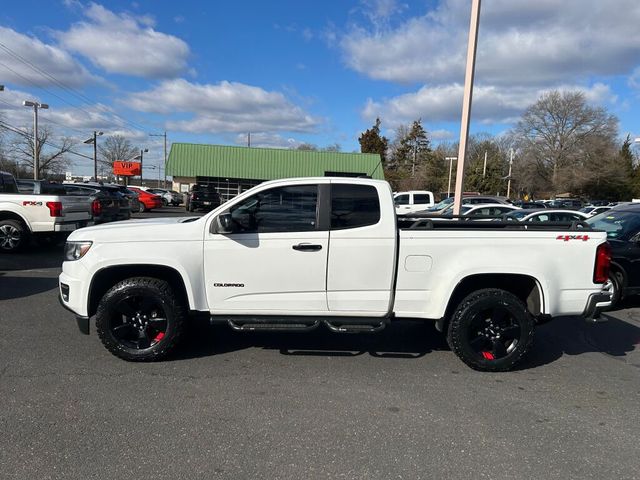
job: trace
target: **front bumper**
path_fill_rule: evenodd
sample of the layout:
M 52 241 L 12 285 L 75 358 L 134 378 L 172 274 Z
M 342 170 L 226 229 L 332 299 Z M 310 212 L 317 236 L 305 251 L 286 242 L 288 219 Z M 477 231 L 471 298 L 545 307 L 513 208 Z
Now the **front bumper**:
M 90 317 L 78 315 L 66 304 L 61 293 L 57 296 L 62 307 L 69 311 L 69 312 L 73 313 L 76 319 L 77 325 L 81 333 L 88 335 L 90 334 Z
M 595 323 L 606 321 L 606 319 L 601 318 L 600 314 L 610 305 L 611 297 L 609 293 L 599 292 L 590 295 L 586 306 L 582 316 L 584 317 L 585 321 Z

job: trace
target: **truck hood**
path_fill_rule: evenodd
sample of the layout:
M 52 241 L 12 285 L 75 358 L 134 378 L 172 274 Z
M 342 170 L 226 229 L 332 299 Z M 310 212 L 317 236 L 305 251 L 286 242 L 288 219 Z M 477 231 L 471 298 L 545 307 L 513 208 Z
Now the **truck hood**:
M 178 237 L 182 237 L 182 229 L 176 226 L 180 224 L 187 226 L 194 226 L 203 217 L 168 217 L 166 218 L 155 218 L 112 222 L 90 227 L 82 228 L 74 231 L 68 238 L 69 241 L 94 240 L 107 242 L 169 240 Z

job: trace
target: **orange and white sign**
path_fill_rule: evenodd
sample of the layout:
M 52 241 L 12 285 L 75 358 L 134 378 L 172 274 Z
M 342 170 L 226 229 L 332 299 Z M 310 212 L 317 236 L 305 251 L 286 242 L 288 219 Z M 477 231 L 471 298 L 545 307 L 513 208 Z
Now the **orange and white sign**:
M 114 175 L 123 176 L 137 176 L 141 174 L 141 162 L 123 161 L 115 161 L 113 165 L 113 171 Z

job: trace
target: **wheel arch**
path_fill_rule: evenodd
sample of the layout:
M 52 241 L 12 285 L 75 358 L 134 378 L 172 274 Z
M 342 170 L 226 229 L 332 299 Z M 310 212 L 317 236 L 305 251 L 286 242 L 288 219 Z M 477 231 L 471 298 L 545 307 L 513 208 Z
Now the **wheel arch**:
M 149 264 L 137 264 L 133 265 L 108 266 L 99 270 L 93 275 L 89 289 L 88 300 L 88 316 L 92 316 L 96 313 L 98 304 L 106 292 L 117 283 L 128 278 L 137 277 L 149 277 L 167 281 L 183 303 L 186 308 L 190 309 L 190 300 L 187 292 L 186 283 L 183 277 L 179 271 L 169 266 Z
M 529 311 L 536 318 L 544 315 L 544 292 L 540 283 L 535 277 L 524 274 L 502 273 L 491 273 L 489 274 L 474 274 L 463 278 L 456 286 L 449 297 L 444 317 L 437 322 L 437 328 L 441 331 L 446 331 L 448 321 L 452 314 L 463 298 L 475 291 L 488 288 L 498 288 L 509 292 L 513 294 L 526 304 Z
M 2 210 L 0 213 L 0 220 L 8 220 L 6 219 L 16 220 L 20 222 L 25 226 L 26 230 L 30 233 L 32 232 L 29 224 L 27 220 L 20 214 L 14 211 L 6 210 Z

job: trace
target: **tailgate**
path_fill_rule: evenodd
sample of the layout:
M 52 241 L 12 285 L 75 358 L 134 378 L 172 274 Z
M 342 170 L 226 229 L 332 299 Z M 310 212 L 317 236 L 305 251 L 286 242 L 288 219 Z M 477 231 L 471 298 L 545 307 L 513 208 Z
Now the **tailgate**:
M 88 196 L 61 196 L 60 200 L 62 204 L 62 210 L 63 216 L 59 220 L 63 222 L 68 222 L 89 220 L 92 218 L 91 207 L 92 199 Z

